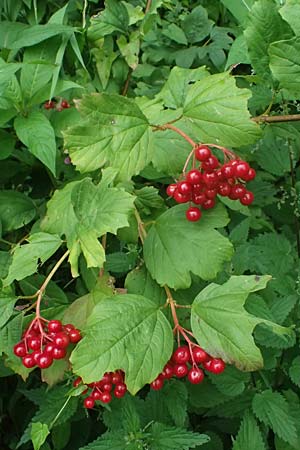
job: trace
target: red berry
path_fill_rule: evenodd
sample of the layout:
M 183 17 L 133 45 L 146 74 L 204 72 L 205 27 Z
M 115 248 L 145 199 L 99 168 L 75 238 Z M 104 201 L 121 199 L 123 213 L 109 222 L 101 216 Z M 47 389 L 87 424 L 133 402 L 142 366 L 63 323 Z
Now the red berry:
M 34 336 L 27 339 L 27 344 L 30 349 L 35 350 L 40 350 L 41 348 L 41 337 L 39 336 Z
M 70 105 L 67 100 L 62 100 L 61 102 L 61 106 L 63 109 L 70 108 Z
M 216 172 L 205 172 L 203 175 L 203 180 L 206 185 L 207 186 L 211 188 L 215 187 L 218 183 L 219 181 L 218 176 Z
M 181 194 L 177 189 L 174 193 L 173 197 L 176 202 L 179 203 L 185 203 L 189 201 L 191 197 L 191 195 L 189 194 Z
M 174 374 L 177 378 L 182 378 L 186 376 L 188 372 L 188 368 L 186 364 L 175 364 L 173 368 Z
M 222 359 L 216 358 L 215 358 L 211 360 L 211 363 L 209 371 L 215 374 L 219 374 L 223 372 L 225 368 L 225 363 Z
M 103 376 L 101 380 L 100 379 L 101 384 L 110 383 L 112 383 L 112 373 L 108 372 L 106 372 Z
M 171 184 L 167 187 L 166 192 L 169 197 L 173 197 L 174 194 L 177 189 L 177 184 Z
M 208 171 L 212 171 L 218 167 L 219 166 L 219 162 L 217 158 L 213 155 L 212 155 L 200 164 L 203 170 Z
M 118 398 L 120 398 L 124 396 L 127 391 L 127 387 L 125 383 L 117 383 L 114 390 L 114 395 Z
M 26 354 L 22 359 L 22 364 L 27 368 L 31 368 L 35 367 L 36 363 L 32 354 Z
M 201 145 L 195 149 L 195 157 L 197 160 L 202 162 L 208 159 L 211 155 L 211 151 L 208 146 Z
M 170 364 L 166 364 L 166 365 L 163 370 L 161 374 L 161 376 L 165 379 L 170 379 L 173 375 L 173 368 Z
M 13 349 L 14 353 L 17 357 L 23 357 L 27 354 L 26 347 L 24 342 L 20 342 L 16 344 Z
M 101 396 L 100 401 L 104 403 L 110 403 L 112 399 L 112 397 L 110 393 L 108 392 L 105 392 L 101 393 Z
M 254 179 L 256 176 L 256 171 L 252 168 L 250 166 L 247 176 L 244 176 L 244 180 L 246 181 L 250 181 Z
M 226 179 L 234 177 L 235 171 L 234 172 L 234 168 L 229 162 L 228 164 L 224 164 L 222 168 L 221 167 L 221 172 L 222 174 Z
M 196 207 L 189 207 L 187 211 L 186 212 L 186 217 L 188 221 L 196 222 L 197 221 L 200 219 L 202 214 L 200 209 Z
M 217 194 L 217 190 L 212 188 L 211 189 L 207 189 L 205 192 L 205 194 L 206 198 L 210 199 L 214 199 L 215 198 Z
M 200 205 L 203 204 L 203 203 L 206 199 L 206 197 L 204 193 L 194 193 L 192 196 L 192 200 L 194 204 Z
M 192 185 L 186 181 L 180 181 L 182 182 L 178 182 L 177 185 L 178 192 L 184 195 L 188 195 L 191 194 L 192 190 Z
M 82 378 L 81 377 L 77 377 L 73 382 L 73 386 L 76 387 L 80 385 L 82 381 Z
M 98 389 L 94 389 L 91 394 L 91 397 L 95 400 L 101 400 L 102 394 Z
M 188 362 L 190 358 L 190 354 L 189 347 L 187 346 L 180 346 L 173 352 L 172 359 L 173 361 L 180 364 Z
M 196 346 L 192 348 L 192 354 L 194 362 L 198 364 L 207 361 L 209 358 L 208 354 L 200 347 Z
M 246 206 L 251 205 L 254 200 L 254 194 L 252 192 L 248 191 L 247 190 L 242 198 L 240 198 L 240 203 Z
M 198 384 L 202 382 L 204 378 L 204 371 L 199 368 L 193 368 L 188 372 L 188 376 L 187 377 L 191 384 Z
M 50 367 L 53 362 L 53 358 L 48 354 L 42 353 L 37 357 L 37 364 L 41 369 L 45 369 L 49 367 Z
M 109 392 L 111 391 L 113 386 L 112 383 L 103 383 L 102 386 L 103 391 Z
M 189 171 L 186 176 L 186 181 L 189 183 L 194 184 L 192 185 L 200 183 L 202 180 L 202 176 L 201 172 L 197 169 L 193 169 Z
M 53 341 L 56 347 L 63 349 L 67 347 L 68 346 L 70 342 L 70 338 L 69 337 L 66 333 L 62 332 L 58 332 L 54 337 Z
M 150 383 L 150 387 L 154 390 L 159 390 L 163 388 L 164 382 L 164 381 L 161 375 L 159 375 L 154 381 Z
M 67 324 L 63 326 L 64 331 L 67 333 L 71 332 L 70 331 L 75 329 L 75 326 L 72 324 Z
M 247 177 L 250 167 L 248 163 L 244 161 L 239 161 L 233 166 L 234 168 L 234 173 L 237 178 L 240 178 L 244 179 L 244 177 Z
M 241 184 L 237 184 L 231 187 L 231 191 L 229 195 L 229 198 L 233 200 L 239 199 L 243 197 L 244 196 L 246 192 L 246 188 Z
M 48 332 L 52 332 L 57 333 L 61 331 L 62 331 L 62 325 L 61 321 L 57 320 L 50 320 L 48 324 Z
M 206 187 L 206 185 L 202 183 L 197 183 L 192 186 L 193 188 L 193 194 L 197 194 L 202 192 Z
M 123 377 L 120 373 L 116 372 L 114 372 L 111 377 L 111 380 L 112 384 L 116 384 L 115 385 L 119 384 L 123 382 Z
M 93 408 L 95 404 L 95 400 L 91 397 L 89 396 L 84 399 L 84 407 L 88 409 L 92 409 Z
M 69 331 L 69 338 L 71 343 L 76 343 L 80 341 L 82 337 L 80 331 L 76 329 Z
M 43 351 L 45 353 L 51 356 L 53 355 L 53 350 L 55 347 L 56 346 L 52 343 L 48 343 L 45 347 Z
M 39 350 L 36 350 L 32 352 L 31 355 L 34 360 L 36 365 L 38 364 L 38 361 L 40 357 L 42 354 L 43 353 Z
M 205 209 L 205 210 L 213 208 L 215 205 L 215 200 L 213 199 L 207 199 L 202 205 L 203 209 Z
M 50 100 L 51 101 L 48 101 L 44 103 L 44 107 L 46 110 L 53 109 L 55 107 L 55 103 L 54 102 Z
M 209 360 L 203 362 L 202 364 L 205 369 L 209 371 L 211 370 L 212 360 L 212 358 L 207 359 Z
M 66 350 L 64 348 L 54 347 L 52 353 L 53 360 L 54 359 L 63 359 L 66 355 Z
M 222 196 L 229 196 L 229 195 L 231 191 L 231 187 L 229 183 L 225 182 L 221 182 L 218 187 L 218 193 Z

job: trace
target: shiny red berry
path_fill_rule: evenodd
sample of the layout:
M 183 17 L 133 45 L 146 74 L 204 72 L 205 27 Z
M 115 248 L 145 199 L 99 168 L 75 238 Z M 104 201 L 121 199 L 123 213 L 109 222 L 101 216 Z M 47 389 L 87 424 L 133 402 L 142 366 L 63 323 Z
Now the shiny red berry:
M 82 379 L 81 377 L 77 377 L 73 382 L 73 386 L 76 387 L 77 387 L 81 384 L 82 380 Z
M 91 397 L 95 400 L 101 400 L 102 394 L 98 389 L 94 389 L 91 394 Z
M 161 374 L 161 375 L 164 379 L 168 379 L 172 378 L 174 371 L 173 373 L 173 368 L 170 364 L 166 364 L 166 365 L 163 370 Z
M 226 179 L 234 177 L 235 171 L 234 172 L 234 168 L 229 162 L 228 164 L 224 164 L 222 168 L 221 167 L 221 172 L 222 174 Z
M 76 328 L 75 327 L 73 324 L 67 324 L 63 326 L 64 331 L 67 333 L 68 333 L 72 330 Z
M 208 146 L 201 145 L 195 149 L 195 157 L 197 160 L 202 162 L 208 159 L 211 155 L 211 151 Z
M 53 360 L 54 359 L 61 359 L 65 358 L 66 354 L 66 352 L 65 348 L 54 347 L 52 353 Z
M 179 203 L 186 203 L 190 200 L 191 196 L 190 194 L 181 194 L 177 189 L 174 193 L 173 197 L 176 202 Z
M 246 191 L 246 188 L 241 184 L 239 183 L 231 187 L 231 191 L 229 195 L 229 198 L 233 200 L 239 199 L 241 198 L 245 195 Z
M 53 109 L 55 106 L 55 102 L 54 102 L 50 100 L 50 101 L 45 102 L 44 105 L 44 109 L 49 110 L 49 109 Z
M 85 398 L 83 404 L 84 402 L 84 407 L 88 409 L 92 409 L 95 405 L 95 400 L 91 397 L 90 396 Z
M 200 183 L 202 179 L 202 175 L 200 171 L 197 169 L 193 169 L 189 171 L 186 176 L 186 181 L 189 183 L 194 184 L 192 185 Z
M 41 369 L 45 369 L 49 367 L 50 367 L 53 362 L 53 358 L 48 354 L 42 353 L 37 357 L 37 364 Z
M 20 342 L 16 344 L 13 349 L 14 353 L 17 357 L 24 357 L 27 353 L 26 347 L 24 342 Z
M 250 167 L 247 175 L 243 177 L 245 181 L 250 181 L 254 179 L 256 177 L 256 173 L 255 169 L 254 169 Z
M 111 377 L 111 380 L 112 384 L 116 384 L 115 385 L 123 382 L 123 377 L 120 373 L 116 372 L 114 372 Z
M 184 363 L 188 362 L 190 358 L 190 353 L 189 348 L 186 344 L 186 346 L 180 346 L 173 352 L 172 359 L 175 362 L 181 364 L 179 363 Z
M 200 209 L 196 207 L 189 207 L 187 211 L 186 212 L 186 217 L 188 221 L 194 222 L 198 221 L 201 217 L 202 214 Z
M 40 350 L 41 348 L 41 337 L 39 336 L 34 336 L 27 339 L 27 344 L 30 349 L 35 350 Z
M 213 358 L 215 359 L 212 359 L 209 371 L 215 374 L 219 374 L 222 373 L 225 369 L 225 362 L 221 359 L 217 358 Z
M 196 346 L 192 348 L 192 354 L 194 362 L 198 364 L 202 363 L 208 360 L 209 358 L 208 354 L 200 347 Z
M 218 167 L 219 166 L 219 162 L 217 158 L 213 155 L 210 156 L 210 157 L 201 163 L 201 166 L 203 170 L 208 171 L 212 171 Z
M 216 197 L 217 193 L 217 189 L 211 188 L 206 190 L 205 189 L 205 194 L 206 198 L 210 199 L 214 199 Z
M 231 187 L 229 183 L 225 182 L 221 182 L 218 187 L 218 194 L 225 197 L 229 195 L 231 191 Z
M 166 192 L 169 197 L 173 197 L 174 194 L 177 189 L 177 184 L 171 184 L 167 187 Z
M 80 341 L 82 337 L 80 331 L 77 329 L 73 329 L 75 330 L 71 330 L 68 335 L 69 335 L 70 342 L 72 343 L 76 343 Z
M 114 395 L 118 398 L 119 398 L 123 397 L 126 393 L 127 391 L 127 387 L 125 383 L 117 383 L 114 390 Z
M 199 368 L 193 368 L 189 370 L 187 377 L 191 384 L 198 384 L 202 382 L 204 378 L 204 371 Z
M 212 188 L 218 185 L 219 181 L 218 176 L 216 172 L 205 172 L 203 175 L 203 180 L 207 187 Z
M 252 192 L 248 191 L 247 190 L 242 198 L 240 198 L 240 203 L 246 206 L 247 206 L 253 203 L 254 199 L 254 194 Z
M 186 376 L 188 372 L 188 366 L 186 364 L 182 363 L 183 364 L 175 364 L 173 368 L 174 374 L 177 378 L 182 378 Z
M 62 325 L 61 321 L 57 320 L 50 320 L 48 324 L 48 332 L 52 332 L 57 333 L 61 331 L 62 331 Z
M 244 179 L 244 177 L 247 177 L 250 167 L 248 163 L 244 161 L 239 161 L 233 166 L 234 168 L 234 175 L 238 178 Z
M 207 199 L 204 193 L 204 192 L 200 193 L 193 193 L 192 198 L 192 202 L 195 204 L 199 205 L 203 204 L 203 202 Z
M 192 190 L 192 184 L 186 181 L 180 181 L 182 182 L 178 182 L 177 185 L 178 192 L 184 195 L 188 195 L 191 194 Z
M 68 101 L 66 100 L 62 100 L 61 103 L 61 107 L 64 109 L 70 108 L 70 105 Z
M 36 366 L 36 363 L 32 354 L 26 354 L 22 359 L 22 364 L 27 368 L 32 368 Z
M 215 205 L 215 200 L 213 199 L 207 199 L 202 205 L 203 209 L 205 209 L 205 210 L 213 208 Z
M 158 390 L 162 389 L 164 384 L 164 380 L 162 376 L 160 374 L 155 380 L 150 383 L 150 387 L 154 390 Z
M 108 392 L 105 392 L 101 393 L 101 396 L 100 401 L 103 403 L 110 403 L 112 399 L 112 397 L 110 393 Z
M 68 346 L 70 342 L 70 338 L 69 337 L 66 333 L 62 332 L 60 332 L 56 334 L 53 339 L 53 343 L 55 344 L 55 347 L 63 349 L 67 347 Z

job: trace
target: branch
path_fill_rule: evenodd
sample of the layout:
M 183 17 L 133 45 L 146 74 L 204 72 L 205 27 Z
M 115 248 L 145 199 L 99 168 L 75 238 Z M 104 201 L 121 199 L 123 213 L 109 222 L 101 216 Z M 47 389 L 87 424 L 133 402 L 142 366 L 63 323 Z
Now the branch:
M 255 117 L 254 117 L 250 120 L 252 120 L 257 123 L 268 123 L 285 122 L 296 121 L 300 121 L 300 114 L 292 114 L 290 115 L 277 115 L 271 116 L 263 115 Z

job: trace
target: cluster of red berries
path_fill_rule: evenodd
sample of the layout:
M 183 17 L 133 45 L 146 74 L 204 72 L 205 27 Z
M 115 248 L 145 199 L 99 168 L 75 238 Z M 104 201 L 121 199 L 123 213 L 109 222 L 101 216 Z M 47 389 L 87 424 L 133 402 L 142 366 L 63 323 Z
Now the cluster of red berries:
M 191 347 L 187 345 L 180 346 L 174 351 L 170 360 L 166 365 L 161 373 L 150 385 L 151 388 L 155 390 L 161 390 L 164 384 L 164 381 L 173 377 L 182 378 L 187 377 L 188 381 L 193 384 L 198 384 L 202 382 L 205 376 L 203 369 L 198 366 L 201 365 L 207 371 L 215 374 L 219 374 L 223 372 L 225 368 L 225 362 L 221 359 L 212 357 L 199 346 L 194 344 Z
M 115 397 L 117 398 L 121 398 L 125 395 L 127 391 L 127 387 L 124 381 L 124 373 L 119 370 L 118 371 L 105 373 L 101 380 L 87 385 L 87 387 L 82 393 L 82 395 L 89 394 L 84 400 L 83 404 L 85 408 L 90 409 L 94 407 L 96 401 L 100 401 L 103 403 L 110 403 L 112 400 L 112 390 Z M 80 376 L 73 383 L 74 388 L 78 386 L 83 382 Z M 113 385 L 115 385 L 114 390 Z
M 212 209 L 215 205 L 215 199 L 218 194 L 233 200 L 238 200 L 244 205 L 249 205 L 254 201 L 254 196 L 252 192 L 246 189 L 245 182 L 253 180 L 256 175 L 255 170 L 250 167 L 248 163 L 240 159 L 235 158 L 221 164 L 217 157 L 213 155 L 209 147 L 200 144 L 193 152 L 194 158 L 200 162 L 199 166 L 192 169 L 185 176 L 185 178 L 167 187 L 167 192 L 168 196 L 173 197 L 177 203 L 186 203 L 191 202 L 195 205 L 201 206 L 201 210 L 198 206 L 191 206 L 186 210 L 186 219 L 193 222 L 199 220 L 202 214 L 202 210 Z M 233 158 L 233 155 L 228 149 L 223 149 L 225 156 Z
M 67 347 L 71 344 L 75 344 L 81 340 L 81 332 L 71 324 L 64 325 L 58 320 L 52 320 L 48 321 L 42 318 L 35 318 L 23 334 L 21 341 L 14 346 L 14 354 L 18 357 L 22 358 L 22 364 L 27 368 L 40 367 L 38 368 L 44 369 L 49 368 L 55 359 L 63 359 L 67 353 Z
M 59 102 L 56 102 L 52 100 L 50 100 L 44 103 L 44 109 L 48 110 L 52 109 L 56 109 L 56 111 L 62 111 L 63 109 L 67 109 L 71 106 L 67 100 L 63 99 Z

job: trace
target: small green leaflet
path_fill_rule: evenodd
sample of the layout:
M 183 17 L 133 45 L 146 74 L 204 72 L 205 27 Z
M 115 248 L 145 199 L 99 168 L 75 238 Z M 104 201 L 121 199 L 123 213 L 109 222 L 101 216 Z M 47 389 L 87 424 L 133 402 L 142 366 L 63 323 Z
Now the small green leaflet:
M 228 363 L 235 364 L 237 368 L 242 370 L 251 371 L 261 368 L 263 365 L 263 359 L 260 350 L 255 344 L 252 334 L 256 325 L 263 323 L 271 327 L 274 333 L 283 334 L 293 334 L 292 330 L 281 326 L 265 319 L 260 318 L 250 314 L 244 309 L 245 302 L 249 294 L 265 288 L 268 281 L 272 278 L 269 276 L 232 276 L 224 285 L 211 284 L 201 291 L 194 301 L 192 308 L 192 313 L 191 320 L 192 330 L 199 344 L 209 353 L 216 357 L 219 357 Z
M 151 450 L 187 450 L 195 448 L 209 442 L 209 437 L 204 434 L 195 433 L 186 430 L 182 428 L 177 428 L 155 422 L 151 427 L 150 432 L 151 435 L 149 439 L 150 447 Z
M 36 208 L 34 203 L 31 198 L 24 194 L 20 192 L 9 190 L 2 190 L 0 193 L 0 213 L 2 228 L 4 232 L 14 230 L 22 227 L 26 225 L 34 219 L 36 215 Z
M 71 360 L 74 372 L 83 378 L 85 383 L 90 383 L 100 379 L 106 371 L 124 370 L 126 375 L 126 383 L 129 391 L 134 394 L 146 384 L 152 382 L 161 371 L 171 355 L 173 347 L 173 336 L 170 324 L 158 306 L 150 300 L 140 295 L 117 295 L 111 298 L 105 299 L 95 306 L 88 320 L 84 337 L 76 347 L 71 356 Z
M 128 28 L 129 22 L 129 16 L 126 8 L 124 4 L 116 0 L 105 0 L 105 9 L 98 15 L 91 18 L 91 24 L 88 29 L 88 38 L 93 41 L 97 40 L 103 37 L 116 31 L 123 33 L 126 33 Z
M 154 279 L 161 285 L 166 284 L 170 287 L 176 289 L 189 287 L 191 283 L 191 272 L 206 280 L 213 279 L 222 268 L 224 263 L 231 258 L 233 250 L 229 240 L 214 229 L 226 226 L 229 221 L 225 208 L 219 203 L 216 208 L 204 214 L 199 222 L 187 222 L 185 215 L 186 205 L 178 205 L 169 209 L 159 217 L 151 228 L 144 243 L 144 257 L 146 266 Z
M 14 122 L 16 133 L 21 142 L 27 146 L 29 151 L 37 158 L 55 175 L 56 151 L 56 144 L 54 131 L 49 121 L 43 113 L 39 111 L 33 111 L 27 116 L 17 116 Z
M 31 439 L 33 444 L 34 450 L 40 450 L 41 447 L 46 440 L 50 432 L 48 427 L 47 424 L 43 424 L 40 422 L 36 422 L 32 424 L 31 431 Z
M 300 5 L 298 0 L 285 0 L 283 7 L 280 8 L 279 11 L 280 14 L 283 18 L 291 27 L 296 35 L 296 36 L 300 36 L 300 24 L 299 20 L 300 10 Z
M 6 323 L 13 313 L 15 302 L 16 304 L 17 298 L 12 295 L 8 295 L 4 293 L 0 292 L 0 328 L 2 328 Z
M 248 412 L 246 412 L 232 449 L 233 450 L 266 450 L 262 437 L 260 430 L 253 415 Z
M 251 95 L 250 90 L 237 88 L 233 77 L 227 72 L 215 74 L 196 82 L 188 91 L 185 101 L 183 116 L 175 125 L 193 135 L 197 141 L 217 143 L 227 146 L 238 147 L 255 142 L 259 137 L 261 133 L 258 125 L 251 121 L 249 112 L 247 106 L 247 102 Z
M 293 446 L 293 445 L 297 444 L 297 434 L 295 424 L 293 418 L 290 414 L 288 404 L 285 398 L 278 392 L 272 392 L 271 390 L 267 390 L 261 393 L 257 393 L 254 397 L 252 405 L 254 413 L 258 419 L 273 430 L 279 437 Z
M 289 375 L 294 384 L 300 387 L 300 356 L 298 356 L 294 358 L 291 365 L 289 369 Z
M 258 75 L 263 79 L 271 81 L 271 74 L 269 66 L 269 61 L 268 48 L 271 43 L 277 41 L 290 38 L 293 36 L 293 32 L 287 23 L 283 20 L 278 11 L 277 3 L 272 0 L 260 0 L 255 2 L 248 17 L 249 17 L 248 25 L 244 32 L 252 65 Z
M 105 252 L 98 238 L 108 232 L 116 234 L 117 230 L 128 225 L 128 215 L 133 209 L 134 197 L 122 190 L 117 188 L 108 187 L 108 182 L 106 177 L 113 177 L 113 172 L 109 169 L 103 172 L 103 177 L 100 183 L 96 185 L 88 178 L 78 181 L 68 183 L 62 190 L 56 191 L 51 199 L 48 203 L 47 213 L 41 225 L 42 229 L 50 233 L 56 233 L 60 235 L 65 235 L 67 239 L 67 245 L 70 250 L 70 255 L 69 260 L 71 264 L 73 277 L 78 275 L 78 259 L 81 252 L 82 252 L 87 262 L 87 267 L 102 267 L 105 260 Z
M 73 163 L 79 171 L 84 173 L 98 169 L 108 163 L 114 168 L 119 170 L 119 178 L 126 180 L 139 173 L 152 159 L 153 148 L 152 143 L 152 131 L 146 118 L 134 101 L 119 95 L 102 93 L 86 95 L 82 100 L 78 101 L 76 105 L 82 116 L 82 124 L 67 129 L 64 134 L 66 147 L 69 151 Z
M 296 37 L 292 39 L 273 43 L 269 48 L 270 62 L 270 67 L 274 76 L 279 82 L 280 87 L 283 89 L 284 97 L 288 99 L 298 99 L 299 86 L 300 80 L 300 57 L 299 53 L 300 49 L 300 37 Z
M 10 284 L 15 280 L 21 280 L 34 273 L 37 271 L 39 259 L 43 263 L 53 255 L 60 246 L 62 242 L 59 236 L 41 232 L 35 233 L 30 236 L 27 244 L 19 245 L 14 249 L 11 265 L 10 265 L 7 277 L 3 281 L 5 287 Z

